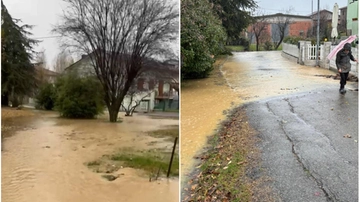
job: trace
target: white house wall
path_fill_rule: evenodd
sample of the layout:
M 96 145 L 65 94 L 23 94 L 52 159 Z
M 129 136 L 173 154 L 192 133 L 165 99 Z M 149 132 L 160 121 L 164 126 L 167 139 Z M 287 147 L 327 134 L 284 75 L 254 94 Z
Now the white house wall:
M 89 58 L 88 58 L 86 59 L 85 59 L 81 61 L 77 64 L 75 65 L 77 66 L 73 68 L 75 69 L 70 71 L 75 71 L 81 76 L 87 76 L 96 75 L 94 67 L 93 67 Z
M 155 104 L 154 99 L 155 101 L 155 92 L 153 92 L 142 100 L 150 102 L 148 107 L 149 107 L 147 111 L 152 111 L 154 108 Z M 137 100 L 139 100 L 148 94 L 148 93 L 143 92 L 145 93 L 140 93 L 134 96 L 133 100 L 139 101 Z M 123 105 L 126 107 L 129 106 L 130 101 L 130 97 L 128 96 L 126 96 L 123 101 Z M 140 109 L 140 106 L 138 106 L 135 111 L 139 111 L 140 112 L 145 111 Z M 131 106 L 135 106 L 135 102 L 133 102 Z M 123 107 L 122 109 L 121 107 L 121 111 L 124 111 Z

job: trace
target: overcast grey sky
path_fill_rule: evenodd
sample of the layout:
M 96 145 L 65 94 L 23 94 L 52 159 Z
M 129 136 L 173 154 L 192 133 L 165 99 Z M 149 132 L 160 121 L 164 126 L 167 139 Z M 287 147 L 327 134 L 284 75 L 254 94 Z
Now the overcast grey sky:
M 10 14 L 14 18 L 21 19 L 24 24 L 34 25 L 35 26 L 31 31 L 33 34 L 32 38 L 38 39 L 43 42 L 39 43 L 35 50 L 38 51 L 45 50 L 45 54 L 47 59 L 48 68 L 52 69 L 53 64 L 56 57 L 59 52 L 61 52 L 60 48 L 60 44 L 58 42 L 58 38 L 51 36 L 56 36 L 56 34 L 51 33 L 52 27 L 59 22 L 62 11 L 67 5 L 61 0 L 3 0 L 4 4 L 7 8 Z M 179 42 L 171 45 L 175 51 L 179 51 Z
M 4 3 L 12 17 L 20 19 L 26 24 L 35 25 L 35 27 L 30 31 L 34 34 L 33 38 L 39 38 L 43 41 L 36 47 L 36 51 L 40 51 L 44 49 L 49 67 L 51 67 L 57 55 L 60 51 L 58 40 L 57 38 L 48 38 L 56 35 L 51 33 L 52 25 L 56 24 L 59 20 L 59 17 L 62 13 L 62 9 L 65 8 L 65 4 L 60 0 L 3 0 Z M 311 4 L 313 1 L 313 8 L 315 12 L 317 9 L 317 0 L 256 0 L 261 11 L 265 14 L 270 14 L 287 11 L 291 6 L 293 10 L 292 14 L 307 15 L 311 13 Z M 347 5 L 347 0 L 320 0 L 320 9 L 327 9 L 331 11 L 335 3 L 338 3 L 340 8 Z M 178 50 L 179 50 L 178 43 L 173 46 Z
M 43 49 L 45 50 L 45 54 L 47 58 L 47 62 L 50 67 L 56 56 L 60 51 L 59 46 L 57 42 L 57 38 L 42 38 L 56 35 L 51 33 L 52 26 L 59 20 L 58 16 L 62 14 L 62 9 L 64 5 L 61 0 L 3 0 L 4 4 L 7 8 L 10 14 L 13 18 L 22 19 L 23 23 L 36 26 L 31 30 L 30 30 L 33 34 L 32 38 L 41 38 L 43 39 L 38 39 L 42 41 L 36 48 L 36 51 L 40 51 Z
M 312 5 L 313 3 L 313 12 L 317 11 L 318 4 L 318 0 L 255 0 L 257 3 L 259 7 L 258 9 L 263 11 L 265 15 L 266 14 L 272 14 L 286 11 L 287 9 L 288 11 L 291 6 L 293 8 L 293 12 L 290 14 L 301 15 L 308 15 L 311 13 Z M 347 0 L 319 0 L 320 4 L 320 10 L 325 9 L 332 11 L 333 9 L 334 4 L 337 3 L 340 9 L 341 8 L 347 6 Z

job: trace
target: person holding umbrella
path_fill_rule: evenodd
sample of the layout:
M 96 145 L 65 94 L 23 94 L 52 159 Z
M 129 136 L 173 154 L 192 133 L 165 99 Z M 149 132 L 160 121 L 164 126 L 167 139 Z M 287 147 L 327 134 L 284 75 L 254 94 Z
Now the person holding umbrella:
M 336 64 L 338 71 L 340 74 L 340 87 L 339 92 L 342 94 L 346 93 L 345 87 L 348 76 L 351 69 L 351 65 L 350 60 L 357 62 L 359 61 L 353 57 L 351 50 L 351 45 L 350 43 L 346 43 L 343 47 L 336 55 Z

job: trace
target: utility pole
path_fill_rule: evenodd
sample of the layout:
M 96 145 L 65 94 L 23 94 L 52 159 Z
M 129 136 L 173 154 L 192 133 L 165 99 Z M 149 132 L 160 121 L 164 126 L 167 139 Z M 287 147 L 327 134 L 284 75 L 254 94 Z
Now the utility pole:
M 313 14 L 313 0 L 311 2 L 311 14 Z
M 316 53 L 316 66 L 319 66 L 319 57 L 318 59 L 319 55 L 319 40 L 320 24 L 320 9 L 319 11 L 320 4 L 320 0 L 318 0 L 317 18 L 317 38 Z
M 313 23 L 314 21 L 313 13 L 314 15 L 313 10 L 313 0 L 311 0 L 311 17 L 313 19 L 311 19 Z M 312 25 L 311 30 L 311 34 L 313 37 L 314 33 L 314 25 Z

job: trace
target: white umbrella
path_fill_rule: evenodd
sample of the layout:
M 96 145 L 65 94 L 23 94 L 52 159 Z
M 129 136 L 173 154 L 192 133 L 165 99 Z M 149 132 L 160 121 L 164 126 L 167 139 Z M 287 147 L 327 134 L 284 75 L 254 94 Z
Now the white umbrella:
M 337 27 L 338 25 L 338 14 L 339 8 L 337 3 L 336 2 L 333 8 L 332 19 L 332 28 L 331 37 L 334 38 L 338 37 Z

